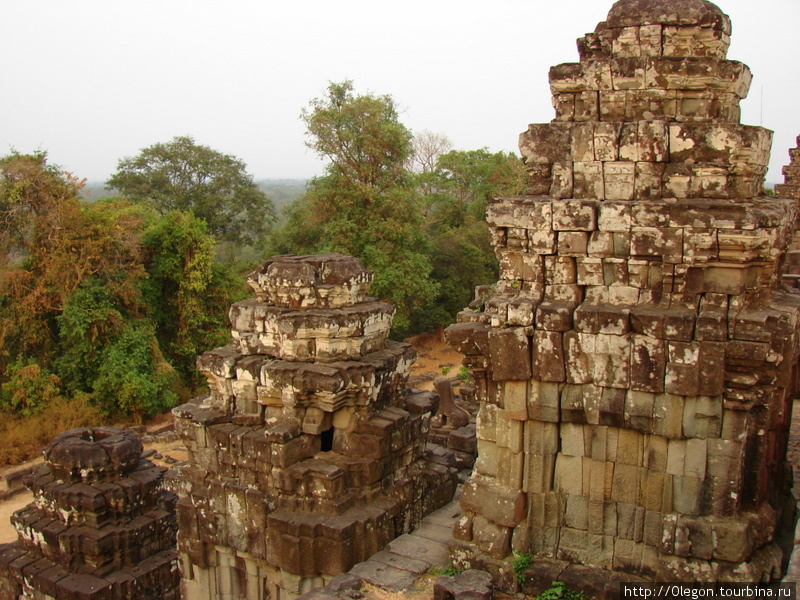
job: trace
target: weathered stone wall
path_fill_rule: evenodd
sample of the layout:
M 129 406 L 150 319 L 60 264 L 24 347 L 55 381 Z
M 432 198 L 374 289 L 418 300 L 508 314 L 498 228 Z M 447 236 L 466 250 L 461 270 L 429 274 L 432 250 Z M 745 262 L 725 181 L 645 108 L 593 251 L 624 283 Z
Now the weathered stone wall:
M 487 211 L 502 277 L 491 290 L 484 290 L 447 333 L 449 342 L 464 354 L 477 383 L 481 404 L 477 426 L 479 460 L 462 498 L 463 517 L 454 534 L 453 558 L 474 567 L 489 567 L 508 585 L 512 549 L 550 559 L 545 588 L 572 562 L 662 580 L 764 580 L 780 576 L 782 554 L 774 539 L 785 509 L 794 506 L 788 495 L 789 471 L 785 455 L 792 396 L 797 389 L 799 297 L 786 292 L 780 283 L 783 258 L 796 224 L 796 201 L 760 197 L 772 139 L 769 130 L 739 124 L 739 101 L 746 96 L 751 77 L 746 65 L 725 59 L 731 29 L 728 17 L 705 0 L 620 0 L 594 32 L 578 41 L 581 63 L 558 65 L 549 72 L 556 117 L 552 123 L 531 125 L 519 140 L 532 179 L 528 196 L 497 199 Z
M 784 183 L 775 185 L 775 193 L 777 197 L 793 199 L 800 202 L 800 135 L 797 139 L 797 147 L 789 150 L 790 164 L 783 167 Z M 796 228 L 793 240 L 786 258 L 783 281 L 788 285 L 795 288 L 800 288 L 800 228 Z
M 244 598 L 258 600 L 286 600 L 321 585 L 377 552 L 398 535 L 409 531 L 425 514 L 451 500 L 455 489 L 455 469 L 425 461 L 423 453 L 436 398 L 432 393 L 410 393 L 405 384 L 415 354 L 408 344 L 386 341 L 395 308 L 366 296 L 373 275 L 355 258 L 334 254 L 317 256 L 284 256 L 271 258 L 247 279 L 258 297 L 232 305 L 230 315 L 234 344 L 208 352 L 198 359 L 198 366 L 208 377 L 211 394 L 175 409 L 176 428 L 189 449 L 190 463 L 175 479 L 178 490 L 179 546 L 182 563 L 182 590 L 186 599 Z
M 164 470 L 141 458 L 142 445 L 134 431 L 111 428 L 71 429 L 56 437 L 45 451 L 46 462 L 38 467 L 25 481 L 33 493 L 34 502 L 13 515 L 12 522 L 20 535 L 17 542 L 0 547 L 0 598 L 7 600 L 72 600 L 119 600 L 133 598 L 144 600 L 172 600 L 179 596 L 176 544 L 175 495 L 160 488 Z

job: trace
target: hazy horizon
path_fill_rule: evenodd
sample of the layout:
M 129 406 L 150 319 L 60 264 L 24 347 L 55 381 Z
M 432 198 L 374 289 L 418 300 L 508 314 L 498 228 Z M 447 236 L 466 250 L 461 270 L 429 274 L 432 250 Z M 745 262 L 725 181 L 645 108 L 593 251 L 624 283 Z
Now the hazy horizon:
M 517 152 L 517 136 L 529 124 L 553 119 L 547 75 L 550 66 L 579 59 L 574 41 L 604 19 L 613 2 L 581 0 L 547 3 L 499 0 L 491 5 L 475 0 L 410 1 L 399 7 L 358 0 L 296 4 L 233 0 L 223 5 L 207 0 L 108 2 L 101 0 L 43 0 L 37 3 L 7 2 L 0 6 L 0 65 L 8 87 L 0 102 L 0 152 L 46 150 L 52 162 L 89 181 L 105 181 L 115 170 L 118 161 L 150 145 L 191 134 L 197 142 L 242 159 L 256 179 L 307 179 L 322 172 L 324 163 L 308 148 L 300 113 L 312 98 L 322 96 L 329 81 L 354 80 L 356 91 L 392 95 L 402 110 L 401 121 L 414 132 L 428 130 L 447 135 L 457 149 Z M 717 4 L 732 17 L 734 31 L 729 58 L 747 63 L 755 74 L 750 97 L 742 103 L 742 122 L 775 130 L 769 182 L 782 182 L 781 170 L 800 130 L 800 68 L 795 62 L 796 23 L 800 21 L 800 4 L 795 0 L 724 0 Z

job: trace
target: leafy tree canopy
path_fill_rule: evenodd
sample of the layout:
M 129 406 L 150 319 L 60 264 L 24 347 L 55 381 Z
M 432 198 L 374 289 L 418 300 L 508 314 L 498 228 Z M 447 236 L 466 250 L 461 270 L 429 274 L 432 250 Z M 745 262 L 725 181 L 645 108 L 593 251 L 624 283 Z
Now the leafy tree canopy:
M 43 241 L 37 237 L 42 221 L 51 217 L 54 209 L 67 202 L 74 202 L 83 183 L 54 165 L 48 164 L 46 151 L 25 155 L 15 151 L 0 160 L 0 255 L 5 262 L 24 257 L 32 248 Z
M 415 313 L 412 325 L 414 330 L 427 330 L 452 323 L 457 313 L 467 305 L 476 286 L 493 282 L 498 278 L 498 264 L 491 245 L 489 231 L 485 221 L 485 213 L 489 202 L 493 197 L 522 194 L 526 186 L 526 172 L 521 159 L 513 154 L 501 152 L 492 153 L 485 149 L 466 151 L 446 150 L 449 146 L 446 139 L 428 134 L 416 145 L 418 153 L 423 152 L 424 161 L 417 160 L 418 167 L 416 178 L 426 219 L 426 231 L 431 249 L 432 277 L 439 285 L 438 296 L 423 310 Z
M 118 190 L 125 198 L 150 204 L 162 215 L 174 210 L 190 212 L 207 223 L 210 232 L 216 239 L 238 243 L 257 244 L 262 240 L 274 218 L 273 203 L 259 188 L 241 160 L 196 143 L 191 136 L 180 136 L 167 143 L 157 143 L 140 151 L 137 156 L 120 159 L 116 172 L 107 182 L 108 187 Z
M 308 128 L 309 146 L 331 162 L 326 166 L 326 174 L 310 181 L 306 195 L 290 209 L 288 221 L 281 237 L 281 250 L 292 252 L 317 252 L 338 251 L 356 256 L 376 272 L 371 293 L 396 305 L 395 330 L 402 333 L 408 331 L 411 313 L 433 299 L 438 286 L 430 279 L 431 264 L 428 255 L 421 208 L 412 177 L 407 165 L 413 149 L 411 132 L 400 122 L 394 100 L 389 96 L 357 95 L 351 81 L 330 84 L 324 97 L 312 101 L 301 115 Z
M 367 202 L 373 201 L 373 196 L 400 184 L 407 174 L 406 163 L 413 151 L 411 132 L 399 121 L 397 108 L 391 96 L 355 95 L 352 80 L 339 83 L 330 83 L 325 96 L 311 101 L 309 107 L 303 111 L 301 117 L 306 124 L 310 141 L 306 144 L 333 164 L 328 168 L 328 175 L 338 175 Z
M 3 245 L 0 255 L 0 411 L 17 417 L 42 413 L 52 405 L 96 407 L 108 415 L 149 416 L 172 405 L 180 392 L 186 398 L 198 378 L 191 367 L 195 355 L 216 344 L 225 330 L 225 315 L 233 288 L 222 267 L 213 263 L 214 239 L 206 232 L 206 223 L 192 215 L 174 211 L 162 216 L 150 206 L 112 197 L 90 205 L 78 199 L 79 182 L 38 154 L 0 157 L 0 239 Z

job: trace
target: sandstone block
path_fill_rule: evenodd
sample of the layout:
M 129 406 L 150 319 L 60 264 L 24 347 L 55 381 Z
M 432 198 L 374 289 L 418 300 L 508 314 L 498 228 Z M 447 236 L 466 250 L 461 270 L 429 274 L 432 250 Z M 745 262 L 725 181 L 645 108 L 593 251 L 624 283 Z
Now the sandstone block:
M 531 355 L 529 341 L 522 328 L 512 328 L 505 330 L 489 330 L 489 352 L 492 368 L 493 377 L 498 381 L 516 380 L 521 381 L 528 380 L 531 375 Z
M 564 352 L 562 344 L 562 334 L 557 331 L 551 331 L 535 330 L 533 338 L 533 364 L 532 375 L 543 382 L 559 382 L 564 381 L 566 377 Z
M 526 501 L 525 494 L 520 491 L 512 493 L 508 490 L 492 484 L 487 481 L 477 481 L 473 477 L 465 484 L 461 502 L 464 509 L 474 513 L 483 515 L 494 523 L 504 527 L 512 528 L 522 521 L 526 512 Z M 473 522 L 473 535 L 477 534 L 474 529 L 477 523 Z

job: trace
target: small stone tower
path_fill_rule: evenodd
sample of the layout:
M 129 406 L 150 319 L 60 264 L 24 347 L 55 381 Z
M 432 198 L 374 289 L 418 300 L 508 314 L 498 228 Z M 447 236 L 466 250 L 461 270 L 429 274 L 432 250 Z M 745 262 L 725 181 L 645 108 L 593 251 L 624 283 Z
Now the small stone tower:
M 142 445 L 135 431 L 112 428 L 82 428 L 67 431 L 54 438 L 45 451 L 46 462 L 27 478 L 26 484 L 34 494 L 34 503 L 12 515 L 12 522 L 20 534 L 18 542 L 0 547 L 0 598 L 7 600 L 120 600 L 134 598 L 144 600 L 173 600 L 178 598 L 179 580 L 176 550 L 175 495 L 160 488 L 164 469 L 141 458 Z
M 790 164 L 783 167 L 784 183 L 775 185 L 775 190 L 776 196 L 783 198 L 790 198 L 800 201 L 800 136 L 797 137 L 797 146 L 789 150 Z
M 318 587 L 378 551 L 397 536 L 410 530 L 425 514 L 451 500 L 455 490 L 454 472 L 443 466 L 424 462 L 423 452 L 437 397 L 430 393 L 410 394 L 405 385 L 415 354 L 408 344 L 387 341 L 395 308 L 366 295 L 373 276 L 358 259 L 338 254 L 311 256 L 277 256 L 268 260 L 247 278 L 258 297 L 233 304 L 230 314 L 234 344 L 204 353 L 197 365 L 208 377 L 211 395 L 175 409 L 176 426 L 189 450 L 191 461 L 177 481 L 183 487 L 178 505 L 179 538 L 184 598 L 193 600 L 229 598 L 284 600 Z
M 790 164 L 783 167 L 784 183 L 775 185 L 775 193 L 777 197 L 794 199 L 800 203 L 800 135 L 797 139 L 797 147 L 789 150 Z M 800 288 L 800 226 L 795 232 L 794 238 L 787 254 L 783 280 L 786 284 L 796 288 Z
M 577 41 L 581 61 L 552 67 L 550 81 L 556 115 L 552 123 L 530 125 L 520 138 L 520 148 L 531 176 L 528 196 L 496 199 L 487 216 L 501 267 L 501 279 L 489 294 L 478 298 L 448 330 L 448 341 L 466 355 L 480 395 L 477 467 L 463 494 L 453 556 L 463 563 L 490 568 L 507 587 L 515 585 L 509 558 L 513 550 L 536 556 L 528 579 L 572 581 L 582 586 L 623 573 L 664 581 L 762 581 L 781 576 L 782 552 L 775 540 L 784 516 L 795 509 L 787 490 L 791 473 L 785 458 L 792 399 L 797 390 L 799 296 L 788 293 L 780 282 L 783 257 L 796 225 L 797 202 L 761 196 L 772 137 L 769 130 L 739 124 L 740 104 L 752 80 L 747 65 L 726 59 L 731 28 L 728 16 L 706 0 L 619 0 L 596 30 Z

